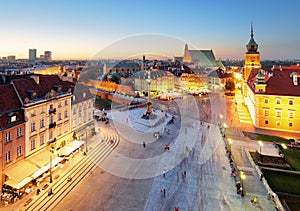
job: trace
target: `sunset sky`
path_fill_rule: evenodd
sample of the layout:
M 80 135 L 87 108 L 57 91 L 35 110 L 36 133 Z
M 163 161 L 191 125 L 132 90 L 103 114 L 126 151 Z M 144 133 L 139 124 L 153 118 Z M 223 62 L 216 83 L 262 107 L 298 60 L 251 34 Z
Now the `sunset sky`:
M 217 58 L 242 59 L 246 50 L 245 46 L 249 40 L 250 34 L 250 25 L 252 20 L 254 28 L 254 37 L 259 46 L 262 59 L 300 59 L 300 38 L 299 15 L 300 1 L 294 0 L 281 1 L 263 0 L 241 1 L 235 0 L 231 1 L 219 0 L 212 1 L 202 0 L 153 0 L 149 1 L 137 0 L 112 0 L 106 1 L 102 0 L 47 0 L 43 1 L 37 0 L 9 0 L 1 2 L 0 11 L 1 29 L 0 38 L 0 57 L 11 55 L 15 55 L 19 58 L 28 58 L 28 49 L 33 47 L 37 49 L 38 56 L 46 50 L 52 51 L 53 59 L 87 59 L 92 57 L 104 48 L 118 41 L 142 34 L 157 34 L 178 39 L 189 44 L 197 49 L 213 49 Z M 183 46 L 179 48 L 171 45 L 164 47 L 162 40 L 161 48 L 168 48 L 166 54 L 179 56 L 183 54 Z M 119 49 L 119 54 L 126 53 L 130 47 Z M 134 50 L 140 46 L 133 46 Z

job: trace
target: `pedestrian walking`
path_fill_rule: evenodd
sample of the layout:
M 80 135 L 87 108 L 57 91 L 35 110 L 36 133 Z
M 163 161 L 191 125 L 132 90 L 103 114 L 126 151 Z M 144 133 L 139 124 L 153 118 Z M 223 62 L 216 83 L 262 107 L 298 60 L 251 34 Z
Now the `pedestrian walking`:
M 167 166 L 165 165 L 164 164 L 163 173 L 163 177 L 165 178 L 167 170 Z
M 48 192 L 48 196 L 50 196 L 54 193 L 53 192 L 51 187 L 50 190 Z
M 143 143 L 143 146 L 145 149 L 146 145 L 145 140 Z

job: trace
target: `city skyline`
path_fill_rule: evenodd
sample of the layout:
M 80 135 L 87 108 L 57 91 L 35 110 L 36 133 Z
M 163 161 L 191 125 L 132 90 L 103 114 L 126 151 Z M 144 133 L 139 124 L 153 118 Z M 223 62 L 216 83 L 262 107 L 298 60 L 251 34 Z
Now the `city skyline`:
M 3 2 L 0 11 L 0 16 L 2 21 L 2 31 L 0 43 L 0 57 L 11 55 L 16 55 L 17 59 L 28 58 L 28 49 L 34 48 L 41 52 L 50 49 L 53 53 L 53 59 L 90 59 L 100 51 L 110 45 L 125 38 L 132 37 L 143 34 L 160 34 L 165 36 L 176 37 L 190 44 L 197 49 L 213 49 L 217 58 L 226 59 L 243 59 L 250 36 L 250 25 L 253 21 L 254 37 L 259 46 L 259 50 L 262 59 L 300 59 L 300 54 L 298 50 L 300 46 L 297 26 L 297 9 L 300 3 L 296 1 L 289 1 L 289 3 L 274 3 L 270 1 L 252 1 L 246 4 L 242 4 L 238 1 L 219 1 L 215 2 L 193 1 L 186 2 L 178 1 L 153 1 L 149 2 L 131 1 L 111 1 L 107 2 L 91 1 L 87 3 L 82 1 L 62 1 L 41 2 L 32 0 L 24 2 L 17 1 Z M 169 47 L 167 54 L 171 56 L 183 56 L 184 45 L 181 49 Z M 125 48 L 123 53 L 127 53 Z

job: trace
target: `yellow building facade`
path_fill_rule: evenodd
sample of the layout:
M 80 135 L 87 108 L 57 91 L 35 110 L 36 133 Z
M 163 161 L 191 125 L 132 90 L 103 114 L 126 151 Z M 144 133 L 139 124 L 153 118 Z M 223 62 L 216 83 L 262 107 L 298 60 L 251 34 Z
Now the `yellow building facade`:
M 296 73 L 300 74 L 300 67 L 296 68 L 290 67 L 282 67 L 278 68 L 273 68 L 267 71 L 253 69 L 247 84 L 247 95 L 245 98 L 245 103 L 247 106 L 254 125 L 254 126 L 258 128 L 290 132 L 299 133 L 300 131 L 300 91 L 298 85 L 298 78 Z M 292 76 L 296 74 L 296 78 Z

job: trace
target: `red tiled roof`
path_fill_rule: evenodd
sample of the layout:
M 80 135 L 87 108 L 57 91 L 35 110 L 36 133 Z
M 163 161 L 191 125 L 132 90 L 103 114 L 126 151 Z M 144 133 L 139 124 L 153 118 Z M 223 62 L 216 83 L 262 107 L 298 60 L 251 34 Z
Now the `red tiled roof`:
M 29 98 L 28 93 L 25 91 L 30 90 L 34 90 L 37 92 L 38 98 L 42 98 L 43 97 L 52 89 L 57 85 L 61 85 L 62 87 L 62 92 L 67 92 L 70 88 L 72 91 L 74 84 L 70 82 L 63 81 L 56 75 L 41 75 L 37 76 L 34 76 L 39 78 L 39 82 L 37 84 L 36 82 L 33 78 L 29 78 L 17 79 L 13 80 L 12 82 L 15 86 L 19 94 L 23 101 L 25 98 Z
M 5 85 L 0 85 L 0 113 L 5 113 L 3 112 L 8 111 L 16 109 L 21 107 L 21 103 L 12 85 L 11 84 L 7 84 Z
M 26 90 L 36 90 L 39 97 L 40 96 L 42 95 L 39 89 L 39 87 L 34 80 L 35 79 L 29 78 L 24 78 L 22 79 L 16 79 L 12 80 L 12 82 L 16 88 L 17 92 L 18 92 L 22 100 L 26 99 L 24 98 L 29 98 L 28 94 L 27 94 Z
M 300 96 L 300 78 L 297 79 L 299 85 L 294 85 L 292 76 L 291 75 L 292 72 L 296 72 L 299 76 L 300 74 L 300 67 L 295 65 L 293 66 L 288 66 L 278 67 L 266 69 L 264 70 L 265 80 L 266 84 L 267 84 L 265 93 L 271 95 L 295 96 Z M 254 85 L 256 81 L 256 76 L 258 73 L 259 69 L 253 69 L 250 74 L 248 81 L 248 86 L 253 90 L 251 91 L 255 92 L 255 87 Z

